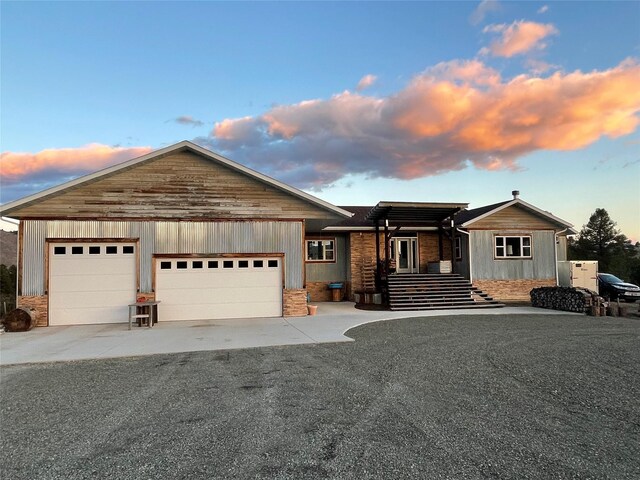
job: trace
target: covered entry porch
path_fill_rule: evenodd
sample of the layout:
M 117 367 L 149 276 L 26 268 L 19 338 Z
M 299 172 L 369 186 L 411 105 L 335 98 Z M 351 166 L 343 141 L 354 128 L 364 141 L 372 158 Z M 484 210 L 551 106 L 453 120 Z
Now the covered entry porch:
M 380 202 L 367 214 L 367 220 L 374 224 L 376 252 L 374 291 L 381 294 L 383 304 L 393 310 L 435 309 L 442 308 L 475 308 L 501 305 L 455 272 L 455 261 L 461 249 L 456 244 L 455 215 L 468 206 L 464 203 L 430 203 Z

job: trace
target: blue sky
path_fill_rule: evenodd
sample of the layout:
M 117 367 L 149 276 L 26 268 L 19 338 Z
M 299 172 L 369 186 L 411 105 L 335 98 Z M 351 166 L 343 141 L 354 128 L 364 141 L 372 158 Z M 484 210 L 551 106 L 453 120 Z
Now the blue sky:
M 626 235 L 640 241 L 640 137 L 637 124 L 639 110 L 640 2 L 299 2 L 218 3 L 214 2 L 1 2 L 1 101 L 2 201 L 9 201 L 156 148 L 186 139 L 194 141 L 256 169 L 307 190 L 324 199 L 340 205 L 372 204 L 382 200 L 471 202 L 471 208 L 508 199 L 513 188 L 521 191 L 522 198 L 580 227 L 597 207 L 605 207 Z

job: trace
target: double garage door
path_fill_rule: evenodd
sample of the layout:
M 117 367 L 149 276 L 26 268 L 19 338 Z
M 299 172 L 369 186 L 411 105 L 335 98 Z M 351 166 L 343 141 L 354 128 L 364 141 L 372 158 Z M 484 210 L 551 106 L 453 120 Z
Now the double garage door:
M 282 257 L 244 257 L 238 258 L 200 257 L 198 258 L 155 258 L 155 283 L 156 299 L 161 301 L 160 310 L 162 318 L 168 320 L 188 320 L 263 317 L 278 317 L 282 315 Z
M 282 257 L 256 257 L 233 258 L 157 258 L 154 265 L 156 299 L 161 301 L 159 314 L 161 321 L 282 316 Z M 76 242 L 72 243 L 50 243 L 49 248 L 49 325 L 116 323 L 128 322 L 128 304 L 135 302 L 136 297 L 138 264 L 135 243 L 119 243 Z

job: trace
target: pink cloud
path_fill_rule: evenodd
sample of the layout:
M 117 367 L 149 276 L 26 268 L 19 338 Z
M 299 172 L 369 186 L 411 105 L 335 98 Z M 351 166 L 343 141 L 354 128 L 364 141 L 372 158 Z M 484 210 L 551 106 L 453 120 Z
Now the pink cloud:
M 500 37 L 493 41 L 489 47 L 481 50 L 481 53 L 490 53 L 495 56 L 506 57 L 510 57 L 527 52 L 533 49 L 543 49 L 547 46 L 542 42 L 547 36 L 559 34 L 555 25 L 524 21 L 515 21 L 511 25 L 501 24 L 490 25 L 482 29 L 484 33 L 498 34 Z
M 604 71 L 560 73 L 545 77 L 528 74 L 505 80 L 496 72 L 479 61 L 455 61 L 436 65 L 417 76 L 402 90 L 391 96 L 379 98 L 345 92 L 326 100 L 316 100 L 276 107 L 256 117 L 224 120 L 216 125 L 211 138 L 203 140 L 208 146 L 225 151 L 230 157 L 302 187 L 321 188 L 349 174 L 358 173 L 373 177 L 416 178 L 467 168 L 468 162 L 481 169 L 518 169 L 518 157 L 540 150 L 570 150 L 582 148 L 605 136 L 614 138 L 631 133 L 638 127 L 640 106 L 640 66 L 634 61 L 626 61 L 614 68 Z
M 371 74 L 367 74 L 361 78 L 356 87 L 356 91 L 360 92 L 372 86 L 377 80 L 377 76 Z
M 0 171 L 3 187 L 2 200 L 5 201 L 55 185 L 79 176 L 93 172 L 124 161 L 143 155 L 151 151 L 151 147 L 115 147 L 99 144 L 90 144 L 81 148 L 48 149 L 35 153 L 13 152 L 1 152 L 0 157 Z

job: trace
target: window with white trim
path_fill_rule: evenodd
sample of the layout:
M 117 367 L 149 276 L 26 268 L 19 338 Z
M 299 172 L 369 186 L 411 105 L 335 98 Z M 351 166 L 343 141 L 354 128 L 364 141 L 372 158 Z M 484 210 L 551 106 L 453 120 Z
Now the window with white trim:
M 330 239 L 314 239 L 306 240 L 306 260 L 309 262 L 335 262 L 336 258 L 335 251 L 335 237 Z
M 461 237 L 459 236 L 458 235 L 455 239 L 454 247 L 455 253 L 455 259 L 460 260 L 462 257 L 461 241 Z
M 495 249 L 494 250 L 496 258 L 532 258 L 532 247 L 531 236 L 494 236 Z

